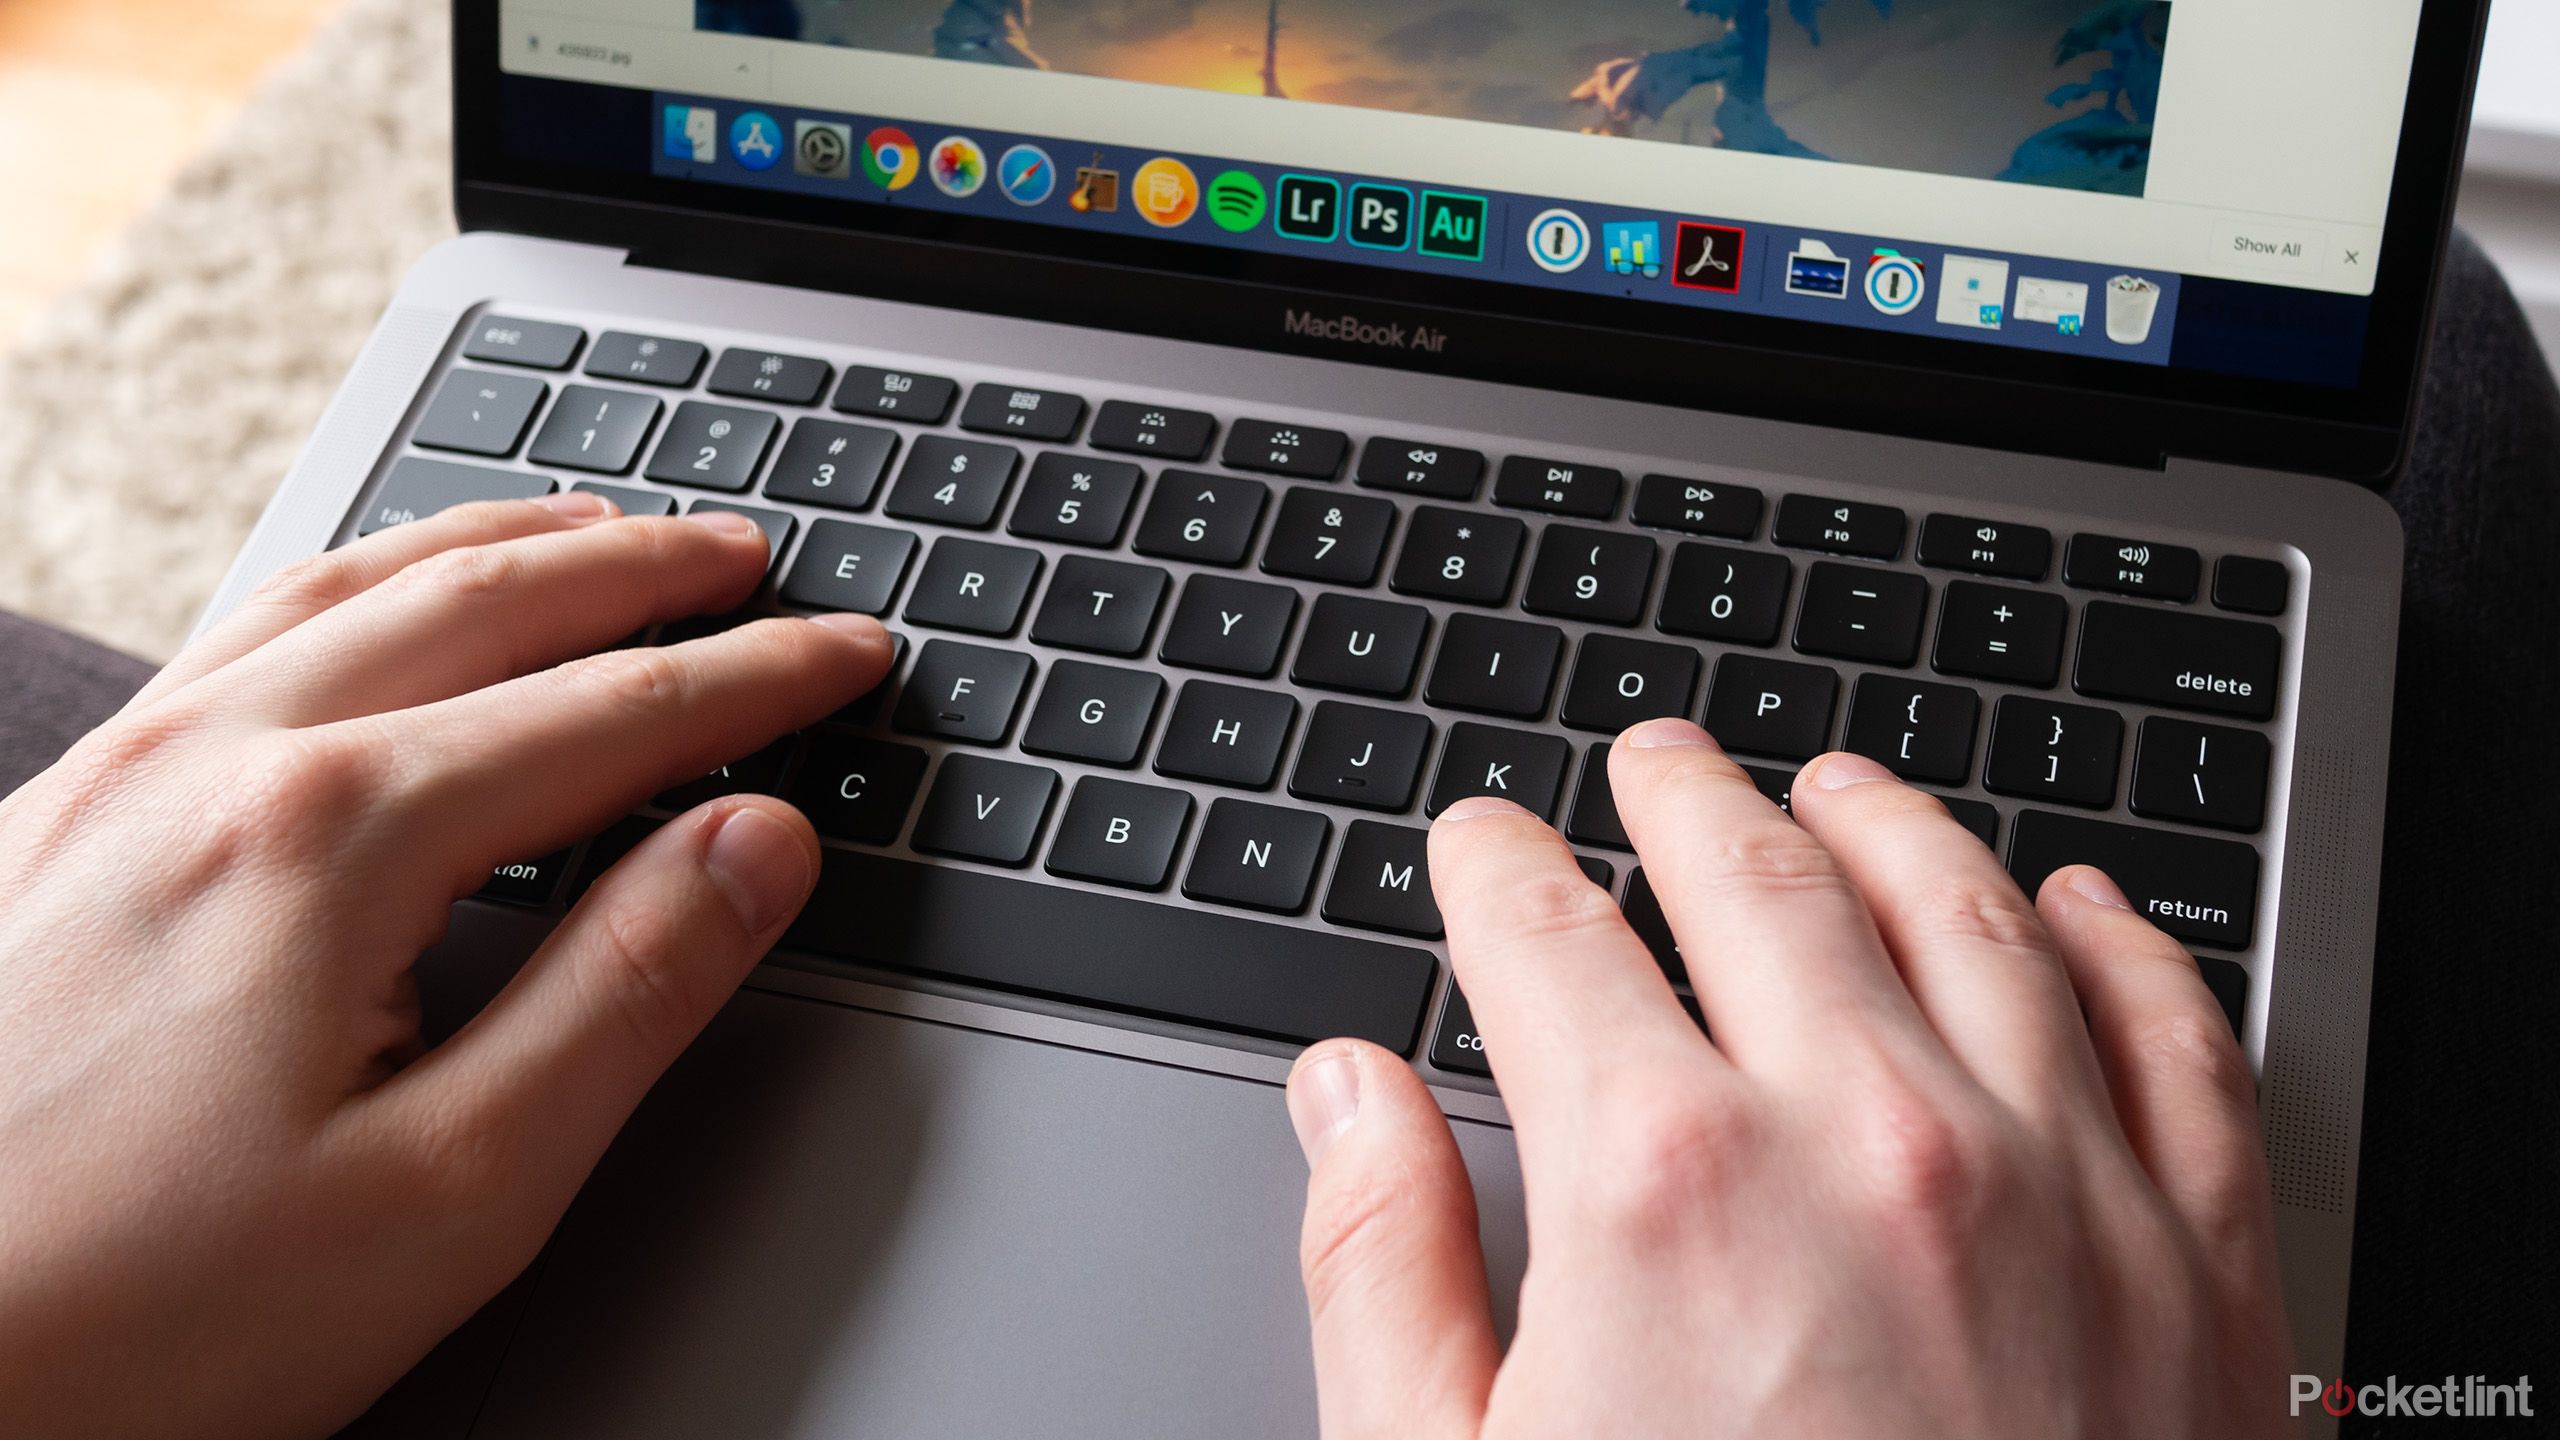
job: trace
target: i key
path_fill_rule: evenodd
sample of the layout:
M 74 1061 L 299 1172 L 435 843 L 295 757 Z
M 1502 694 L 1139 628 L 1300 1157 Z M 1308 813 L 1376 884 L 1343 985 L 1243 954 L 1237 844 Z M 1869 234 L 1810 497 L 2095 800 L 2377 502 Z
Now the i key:
M 1632 624 L 1642 616 L 1656 557 L 1656 544 L 1643 537 L 1568 525 L 1549 526 L 1541 540 L 1522 601 L 1523 608 L 1534 614 L 1620 625 Z
M 1548 626 L 1463 613 L 1451 617 L 1424 692 L 1426 702 L 1433 706 L 1520 718 L 1534 718 L 1544 713 L 1563 649 L 1563 632 Z

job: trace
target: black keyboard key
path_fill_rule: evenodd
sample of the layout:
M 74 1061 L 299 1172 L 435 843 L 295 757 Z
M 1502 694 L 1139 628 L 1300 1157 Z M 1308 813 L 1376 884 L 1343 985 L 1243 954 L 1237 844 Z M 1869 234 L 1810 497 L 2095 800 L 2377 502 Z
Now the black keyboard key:
M 1792 817 L 1792 787 L 1797 774 L 1791 770 L 1778 770 L 1756 765 L 1742 765 L 1741 769 L 1762 795 L 1782 812 Z
M 1304 479 L 1330 480 L 1338 474 L 1349 451 L 1349 438 L 1340 431 L 1240 418 L 1231 425 L 1221 457 L 1224 464 L 1232 468 Z
M 896 433 L 882 428 L 805 417 L 795 423 L 763 488 L 766 497 L 845 511 L 861 511 L 873 504 L 900 440 Z
M 768 570 L 778 567 L 797 525 L 796 517 L 785 512 L 710 499 L 695 499 L 686 506 L 687 513 L 724 512 L 742 515 L 753 521 L 764 534 L 768 547 Z
M 1566 689 L 1559 719 L 1568 727 L 1614 734 L 1647 719 L 1687 715 L 1695 694 L 1700 665 L 1698 652 L 1688 647 L 1595 634 L 1583 642 Z
M 722 354 L 705 386 L 711 393 L 734 398 L 768 401 L 793 405 L 812 405 L 825 393 L 833 368 L 821 359 L 733 347 Z
M 892 844 L 906 824 L 928 764 L 927 752 L 910 746 L 840 733 L 819 733 L 808 739 L 788 798 L 807 816 L 820 835 L 830 839 L 870 845 Z
M 1629 626 L 1643 616 L 1657 554 L 1656 543 L 1642 536 L 1556 524 L 1543 532 L 1523 595 L 1522 607 L 1533 614 Z
M 1221 797 L 1211 804 L 1182 891 L 1188 898 L 1293 915 L 1305 909 L 1330 831 L 1330 822 L 1319 813 Z
M 926 425 L 939 424 L 948 416 L 959 389 L 954 381 L 942 377 L 868 367 L 848 367 L 830 403 L 837 412 L 863 414 Z
M 1970 777 L 1979 700 L 1974 690 L 1956 686 L 1867 673 L 1856 680 L 1841 748 L 1878 761 L 1903 779 L 1959 786 Z
M 2212 597 L 2217 608 L 2256 615 L 2281 615 L 2289 602 L 2290 572 L 2281 562 L 2253 557 L 2233 555 L 2220 558 L 2215 567 Z
M 1675 985 L 1688 985 L 1690 980 L 1682 953 L 1646 871 L 1640 867 L 1632 874 L 1622 908 L 1628 925 L 1645 944 L 1667 979 Z
M 2088 864 L 2105 872 L 2128 897 L 2134 909 L 2170 935 L 2189 942 L 2242 950 L 2251 942 L 2259 878 L 2259 854 L 2244 843 L 2130 826 L 2050 812 L 2020 811 L 2012 827 L 2008 866 L 2022 888 L 2032 897 L 2054 871 L 2072 864 Z
M 1264 552 L 1262 568 L 1268 574 L 1346 586 L 1367 586 L 1375 580 L 1395 521 L 1395 506 L 1384 500 L 1311 488 L 1292 488 L 1284 497 Z
M 1137 465 L 1048 451 L 1036 458 L 1007 530 L 1014 536 L 1102 548 L 1119 545 L 1143 477 Z
M 782 586 L 781 597 L 788 604 L 813 609 L 855 612 L 879 617 L 888 613 L 919 543 L 913 533 L 822 518 L 812 522 L 810 532 Z
M 715 799 L 744 794 L 776 794 L 796 743 L 791 737 L 783 737 L 755 753 L 716 768 L 705 775 L 672 788 L 655 797 L 651 803 L 659 809 L 681 812 Z
M 426 448 L 492 457 L 511 456 L 522 442 L 533 416 L 550 393 L 547 383 L 527 376 L 460 370 L 448 375 L 422 417 L 412 437 L 414 444 Z
M 2046 688 L 2058 678 L 2070 606 L 2062 597 L 2041 592 L 1957 580 L 1946 586 L 1931 664 L 1939 673 Z
M 1478 492 L 1487 461 L 1482 453 L 1466 448 L 1380 437 L 1371 439 L 1364 448 L 1355 481 L 1362 487 L 1438 499 L 1472 500 Z
M 749 489 L 780 425 L 779 417 L 769 412 L 689 400 L 679 405 L 644 472 L 649 480 L 735 493 Z
M 1132 658 L 1144 650 L 1171 578 L 1159 568 L 1080 556 L 1063 557 L 1033 625 L 1030 637 L 1038 644 Z
M 1045 442 L 1064 442 L 1072 439 L 1081 425 L 1086 403 L 1079 397 L 1064 393 L 997 384 L 979 384 L 973 388 L 959 418 L 961 428 L 984 433 L 1011 435 Z
M 884 702 L 893 688 L 894 678 L 902 667 L 910 647 L 907 635 L 893 630 L 890 634 L 893 647 L 892 664 L 874 687 L 843 707 L 830 718 L 830 723 L 864 729 L 870 728 L 878 721 Z
M 1928 609 L 1928 582 L 1916 575 L 1826 561 L 1810 565 L 1794 638 L 1795 649 L 1808 654 L 1904 667 L 1916 660 Z
M 676 509 L 675 497 L 664 492 L 640 489 L 628 486 L 582 481 L 571 487 L 574 491 L 599 495 L 613 502 L 626 516 L 663 517 L 674 514 Z
M 1431 1062 L 1437 1067 L 1450 1072 L 1489 1078 L 1492 1072 L 1481 1034 L 1477 1030 L 1470 1007 L 1462 991 L 1452 984 L 1430 1051 Z
M 985 635 L 1008 635 L 1017 627 L 1043 562 L 1037 551 L 955 538 L 936 541 L 905 609 L 906 619 L 918 624 Z
M 1570 745 L 1560 737 L 1469 722 L 1452 725 L 1426 803 L 1425 814 L 1435 817 L 1465 797 L 1487 795 L 1510 800 L 1542 819 L 1552 821 L 1572 755 Z
M 1780 501 L 1772 531 L 1773 541 L 1785 546 L 1889 561 L 1899 555 L 1907 528 L 1907 516 L 1896 507 L 1856 502 L 1846 502 L 1805 495 L 1787 495 Z
M 1156 674 L 1064 659 L 1051 665 L 1049 677 L 1025 727 L 1021 748 L 1032 754 L 1124 767 L 1137 763 L 1166 685 Z
M 1426 829 L 1362 820 L 1347 825 L 1341 856 L 1323 902 L 1322 917 L 1331 923 L 1436 940 L 1443 934 L 1443 923 L 1429 884 Z
M 936 639 L 923 645 L 914 669 L 902 691 L 892 724 L 904 733 L 984 744 L 998 744 L 1004 739 L 1032 679 L 1034 664 L 1029 656 L 1016 652 Z
M 1667 633 L 1761 646 L 1775 642 L 1783 622 L 1793 566 L 1783 555 L 1687 542 L 1676 547 L 1663 595 L 1657 626 Z
M 1157 456 L 1191 463 L 1206 458 L 1217 427 L 1214 418 L 1205 413 L 1114 400 L 1100 406 L 1087 441 L 1098 450 Z
M 1433 706 L 1532 720 L 1545 712 L 1563 649 L 1563 632 L 1549 626 L 1463 613 L 1449 618 L 1438 655 L 1425 686 L 1424 699 Z
M 463 347 L 464 358 L 476 361 L 510 364 L 545 370 L 561 370 L 567 368 L 585 342 L 585 333 L 576 326 L 491 315 L 478 322 Z
M 1403 811 L 1411 805 L 1431 738 L 1432 724 L 1420 714 L 1327 701 L 1316 706 L 1288 789 L 1297 798 L 1386 811 Z
M 600 878 L 667 822 L 647 816 L 633 815 L 619 821 L 588 841 L 566 897 L 568 902 L 575 903 Z
M 2264 721 L 2274 714 L 2281 653 L 2279 632 L 2265 624 L 2108 602 L 2094 602 L 2085 607 L 2073 686 L 2083 694 L 2172 708 L 2210 712 Z
M 2248 971 L 2239 964 L 2209 956 L 2195 956 L 2201 973 L 2236 1036 L 2245 1039 L 2246 1000 L 2249 980 Z
M 1916 553 L 1920 565 L 2028 581 L 2043 580 L 2051 565 L 2052 533 L 2037 527 L 1944 514 L 1931 514 L 1923 522 Z
M 1514 455 L 1502 461 L 1491 496 L 1496 505 L 1587 519 L 1607 519 L 1615 514 L 1624 485 L 1623 474 L 1612 468 Z
M 2144 719 L 2139 727 L 2129 805 L 2138 815 L 2252 833 L 2263 825 L 2271 750 L 2267 737 L 2257 732 L 2156 716 Z
M 1837 696 L 1838 674 L 1828 668 L 1731 653 L 1719 660 L 1705 713 L 1704 726 L 1725 749 L 1795 761 L 1807 760 L 1825 750 Z
M 1398 593 L 1484 605 L 1500 605 L 1507 596 L 1526 536 L 1526 525 L 1515 519 L 1436 507 L 1422 507 L 1413 511 L 1390 585 Z
M 1170 664 L 1254 677 L 1267 676 L 1277 669 L 1299 598 L 1292 588 L 1209 576 L 1196 576 L 1188 582 L 1167 631 L 1160 658 Z
M 884 512 L 895 518 L 975 529 L 990 527 L 1002 509 L 1021 459 L 1021 452 L 1010 446 L 934 434 L 916 439 L 891 491 Z
M 534 464 L 598 474 L 623 475 L 632 470 L 664 407 L 658 397 L 592 386 L 568 385 L 538 433 L 526 459 Z
M 1565 834 L 1574 841 L 1624 850 L 1633 848 L 1616 809 L 1608 771 L 1609 742 L 1595 742 L 1587 747 L 1565 825 Z
M 2113 711 L 2013 695 L 2000 698 L 1994 709 L 1983 787 L 1999 794 L 2101 808 L 2113 803 L 2124 721 Z
M 1192 471 L 1171 470 L 1160 477 L 1155 494 L 1139 526 L 1133 548 L 1142 555 L 1231 567 L 1241 564 L 1249 552 L 1270 492 L 1269 487 L 1259 482 Z
M 1018 867 L 1028 862 L 1060 782 L 1055 771 L 976 755 L 954 754 L 944 758 L 915 829 L 913 844 L 919 851 Z M 869 897 L 876 902 L 889 899 L 886 895 Z
M 358 536 L 369 535 L 392 526 L 426 518 L 459 505 L 499 499 L 529 499 L 553 493 L 557 485 L 546 476 L 411 457 L 396 462 L 357 527 Z
M 1940 796 L 1939 798 L 1957 822 L 1974 835 L 1987 847 L 1996 847 L 1999 824 L 1999 812 L 1989 803 L 1962 797 Z
M 2192 601 L 2199 589 L 2202 561 L 2195 549 L 2097 534 L 2075 534 L 2066 548 L 2063 578 L 2071 586 L 2180 602 Z
M 1753 487 L 1652 473 L 1639 481 L 1632 512 L 1633 523 L 1650 528 L 1747 540 L 1756 533 L 1765 503 L 1763 494 Z
M 1327 593 L 1316 599 L 1291 677 L 1298 685 L 1397 698 L 1410 691 L 1430 625 L 1430 616 L 1421 607 Z
M 1281 759 L 1297 715 L 1297 702 L 1287 694 L 1195 680 L 1183 685 L 1158 750 L 1155 768 L 1161 775 L 1255 789 L 1268 788 L 1277 778 Z
M 1192 800 L 1185 792 L 1090 776 L 1077 782 L 1059 826 L 1046 867 L 1053 874 L 1143 890 L 1161 889 L 1170 881 L 1174 856 L 1189 822 Z
M 537 860 L 494 866 L 491 876 L 476 893 L 478 898 L 539 909 L 550 904 L 568 867 L 571 852 L 563 850 Z
M 670 388 L 688 388 L 694 383 L 708 357 L 707 347 L 695 342 L 609 331 L 598 337 L 583 373 L 600 378 L 617 379 Z
M 815 897 L 785 942 L 815 954 L 1300 1045 L 1339 1035 L 1370 1040 L 1400 1054 L 1411 1054 L 1439 967 L 1428 952 L 1353 936 L 952 867 L 924 865 L 855 851 L 830 851 Z

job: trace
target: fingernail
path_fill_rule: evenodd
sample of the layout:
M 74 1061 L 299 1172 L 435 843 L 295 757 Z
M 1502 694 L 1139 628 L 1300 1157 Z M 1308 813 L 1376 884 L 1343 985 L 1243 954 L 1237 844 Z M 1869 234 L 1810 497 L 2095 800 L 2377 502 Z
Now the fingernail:
M 812 623 L 857 639 L 877 643 L 887 643 L 887 633 L 879 620 L 864 615 L 832 612 L 810 616 Z
M 2107 907 L 2130 912 L 2133 908 L 2120 888 L 2100 870 L 2084 866 L 2074 869 L 2065 882 L 2070 889 L 2091 902 Z
M 1496 796 L 1474 796 L 1455 802 L 1438 817 L 1443 822 L 1459 822 L 1496 815 L 1525 815 L 1529 813 L 1521 806 Z
M 1646 722 L 1626 731 L 1621 742 L 1632 748 L 1648 749 L 1682 746 L 1713 746 L 1712 736 L 1695 724 L 1678 718 L 1664 718 Z
M 1360 1079 L 1357 1061 L 1347 1053 L 1333 1053 L 1299 1071 L 1287 1089 L 1288 1105 L 1294 1129 L 1310 1169 L 1315 1167 L 1356 1118 L 1359 1106 Z
M 1883 766 L 1864 756 L 1851 753 L 1835 753 L 1824 757 L 1813 769 L 1811 778 L 1819 789 L 1834 791 L 1860 785 L 1894 780 L 1894 776 Z
M 704 864 L 715 885 L 723 892 L 747 935 L 762 935 L 786 923 L 803 905 L 814 886 L 815 874 L 804 845 L 783 823 L 755 807 L 733 810 L 712 836 L 704 852 Z
M 762 535 L 761 528 L 750 518 L 732 511 L 710 510 L 695 510 L 688 513 L 684 518 L 718 532 L 734 536 Z
M 587 492 L 569 491 L 530 498 L 529 503 L 565 518 L 587 520 L 599 520 L 618 515 L 620 509 L 605 497 Z

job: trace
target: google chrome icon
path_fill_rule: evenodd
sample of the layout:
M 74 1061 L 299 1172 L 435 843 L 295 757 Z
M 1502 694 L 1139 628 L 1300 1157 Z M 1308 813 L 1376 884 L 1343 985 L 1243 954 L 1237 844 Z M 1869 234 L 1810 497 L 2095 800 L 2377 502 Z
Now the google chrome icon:
M 921 167 L 921 153 L 915 141 L 905 131 L 892 127 L 884 127 L 869 133 L 862 154 L 864 171 L 872 182 L 890 191 L 902 190 L 916 179 Z

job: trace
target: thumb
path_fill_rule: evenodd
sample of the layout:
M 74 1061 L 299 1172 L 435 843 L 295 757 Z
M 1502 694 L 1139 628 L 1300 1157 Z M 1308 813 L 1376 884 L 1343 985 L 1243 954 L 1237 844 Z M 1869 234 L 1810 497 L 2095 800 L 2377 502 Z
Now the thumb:
M 1302 1054 L 1288 1082 L 1288 1108 L 1311 1168 L 1300 1256 L 1311 1316 L 1323 1435 L 1328 1440 L 1422 1440 L 1476 1435 L 1498 1364 L 1472 1188 L 1448 1124 L 1411 1068 L 1374 1044 L 1330 1041 Z

